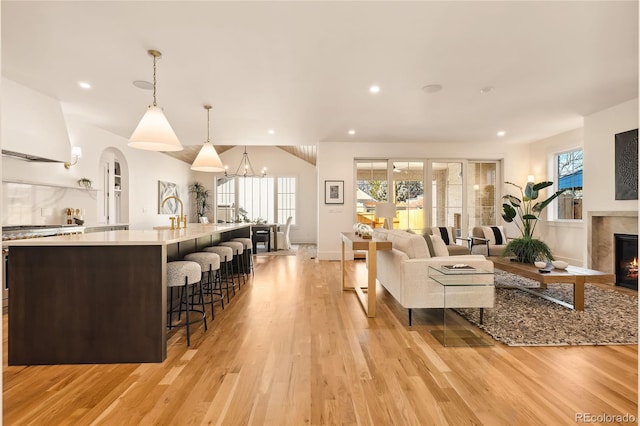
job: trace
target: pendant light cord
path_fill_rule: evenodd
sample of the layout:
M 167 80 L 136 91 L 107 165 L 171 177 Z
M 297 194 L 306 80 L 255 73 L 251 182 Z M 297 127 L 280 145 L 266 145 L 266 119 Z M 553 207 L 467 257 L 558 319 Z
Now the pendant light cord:
M 207 142 L 210 142 L 210 108 L 211 107 L 207 108 Z
M 153 106 L 156 107 L 157 107 L 156 95 L 156 55 L 153 55 Z

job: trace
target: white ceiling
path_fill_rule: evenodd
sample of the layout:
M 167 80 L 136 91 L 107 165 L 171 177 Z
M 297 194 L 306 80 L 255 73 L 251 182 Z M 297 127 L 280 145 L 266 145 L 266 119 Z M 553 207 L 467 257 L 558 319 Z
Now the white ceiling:
M 533 141 L 579 127 L 584 116 L 638 96 L 638 2 L 304 2 L 35 2 L 2 0 L 2 75 L 61 100 L 66 112 L 83 116 L 87 120 L 128 139 L 153 95 L 132 85 L 133 80 L 152 80 L 152 60 L 146 50 L 159 49 L 164 56 L 158 62 L 158 101 L 184 146 L 201 144 L 206 138 L 205 102 L 212 104 L 211 133 L 215 145 L 311 145 L 320 141 L 395 142 L 484 142 L 517 143 Z M 442 83 L 442 92 L 426 94 L 422 86 Z M 87 92 L 76 85 L 81 79 L 94 86 Z M 367 91 L 372 83 L 382 88 L 376 96 Z M 493 91 L 481 95 L 480 88 L 492 85 Z M 508 132 L 502 139 L 495 136 L 498 129 Z

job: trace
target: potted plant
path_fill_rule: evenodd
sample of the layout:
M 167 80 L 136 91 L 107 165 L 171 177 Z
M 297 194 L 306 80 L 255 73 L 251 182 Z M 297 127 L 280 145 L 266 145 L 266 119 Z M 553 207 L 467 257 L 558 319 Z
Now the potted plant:
M 534 263 L 538 257 L 543 257 L 549 260 L 553 260 L 550 248 L 542 241 L 533 237 L 534 231 L 540 215 L 543 210 L 556 198 L 566 190 L 559 190 L 543 201 L 535 202 L 538 198 L 540 190 L 553 185 L 550 181 L 536 183 L 528 182 L 524 188 L 511 182 L 504 183 L 520 189 L 520 198 L 509 194 L 502 197 L 507 202 L 503 202 L 503 211 L 502 216 L 505 222 L 514 223 L 521 233 L 521 237 L 511 240 L 505 248 L 503 255 L 514 255 L 519 262 L 528 263 Z
M 204 185 L 198 182 L 194 182 L 189 189 L 190 193 L 195 194 L 196 219 L 199 223 L 199 218 L 204 217 L 210 206 L 208 199 L 210 192 Z

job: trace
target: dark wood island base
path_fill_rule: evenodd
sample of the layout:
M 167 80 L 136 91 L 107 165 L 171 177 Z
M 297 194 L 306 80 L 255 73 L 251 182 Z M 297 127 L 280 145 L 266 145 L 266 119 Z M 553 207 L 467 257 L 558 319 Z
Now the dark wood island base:
M 152 231 L 110 231 L 103 234 L 121 234 L 112 236 L 120 242 L 109 244 L 109 237 L 97 244 L 91 245 L 94 233 L 70 237 L 51 237 L 45 244 L 24 242 L 10 246 L 9 268 L 11 272 L 8 325 L 9 332 L 8 353 L 8 365 L 163 362 L 166 357 L 166 265 L 167 261 L 180 259 L 185 255 L 216 243 L 240 236 L 249 236 L 249 226 L 199 233 L 195 231 L 183 232 L 180 237 L 174 238 L 166 231 L 158 231 L 160 242 L 135 241 L 136 233 Z M 130 242 L 121 242 L 127 237 L 132 237 Z M 60 245 L 55 245 L 54 239 L 59 239 Z

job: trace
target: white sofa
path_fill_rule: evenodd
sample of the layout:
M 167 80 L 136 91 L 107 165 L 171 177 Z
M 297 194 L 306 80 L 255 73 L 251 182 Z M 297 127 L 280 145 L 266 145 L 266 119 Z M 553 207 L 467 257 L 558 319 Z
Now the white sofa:
M 446 246 L 440 236 L 431 236 L 434 256 L 430 255 L 430 249 L 424 236 L 399 230 L 375 229 L 374 238 L 387 240 L 392 242 L 392 251 L 377 251 L 377 279 L 409 313 L 409 325 L 411 325 L 411 309 L 416 308 L 444 308 L 444 292 L 442 286 L 429 277 L 429 266 L 439 266 L 463 263 L 492 273 L 494 269 L 493 262 L 489 261 L 482 255 L 465 255 L 449 256 Z M 486 308 L 494 306 L 494 285 L 486 286 L 472 286 L 448 287 L 446 296 L 447 308 Z M 487 275 L 482 278 L 493 285 L 493 275 Z

